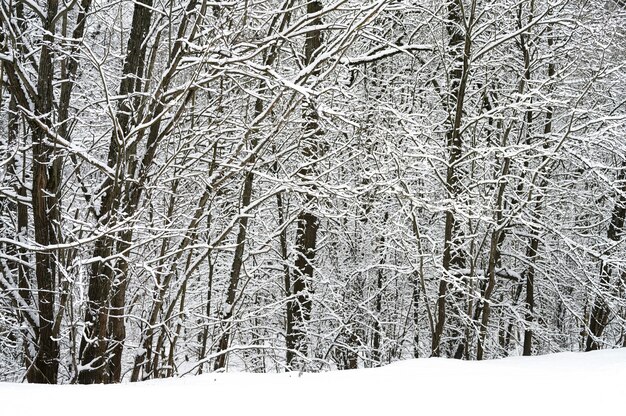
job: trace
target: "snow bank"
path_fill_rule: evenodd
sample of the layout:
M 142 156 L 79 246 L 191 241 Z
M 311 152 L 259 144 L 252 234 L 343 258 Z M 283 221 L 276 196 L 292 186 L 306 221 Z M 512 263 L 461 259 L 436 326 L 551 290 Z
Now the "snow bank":
M 125 415 L 169 416 L 188 415 L 317 415 L 430 415 L 555 415 L 623 415 L 626 410 L 626 349 L 584 353 L 565 353 L 536 357 L 519 357 L 479 362 L 458 361 L 446 359 L 423 359 L 401 362 L 381 368 L 314 374 L 261 374 L 227 373 L 109 386 L 40 386 L 21 384 L 0 383 L 0 412 L 3 416 L 58 415 L 120 416 Z

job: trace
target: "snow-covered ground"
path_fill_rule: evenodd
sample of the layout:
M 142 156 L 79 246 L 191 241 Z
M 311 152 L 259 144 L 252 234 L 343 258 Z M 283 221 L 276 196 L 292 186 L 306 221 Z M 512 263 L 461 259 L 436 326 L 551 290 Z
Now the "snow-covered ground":
M 157 416 L 200 415 L 317 415 L 459 415 L 521 415 L 532 416 L 555 415 L 626 415 L 626 349 L 585 353 L 565 353 L 529 358 L 519 357 L 479 362 L 458 361 L 446 359 L 423 359 L 401 362 L 381 368 L 313 374 L 261 374 L 227 373 L 109 386 L 39 386 L 20 384 L 0 383 L 0 414 L 4 416 L 57 415 Z

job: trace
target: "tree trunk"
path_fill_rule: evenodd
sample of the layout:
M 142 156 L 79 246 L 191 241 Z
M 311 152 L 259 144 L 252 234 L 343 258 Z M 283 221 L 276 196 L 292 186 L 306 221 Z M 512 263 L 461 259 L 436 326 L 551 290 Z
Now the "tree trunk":
M 235 305 L 243 260 L 249 217 L 246 212 L 238 218 L 238 232 L 235 251 L 231 267 L 229 287 L 227 291 L 226 308 L 222 318 L 225 322 L 225 328 L 218 344 L 218 353 L 228 349 L 231 331 L 230 323 Z M 283 14 L 275 16 L 268 29 L 268 36 L 272 35 L 278 24 L 279 33 L 285 28 L 291 18 L 291 14 L 288 10 L 292 5 L 293 1 L 285 1 L 283 9 Z M 245 173 L 242 194 L 241 207 L 244 212 L 251 202 L 254 174 L 251 169 Z M 255 100 L 253 121 L 257 119 L 263 112 L 264 107 L 262 95 L 268 90 L 264 80 L 259 87 L 258 95 Z M 276 60 L 278 51 L 276 45 L 264 54 L 263 61 L 264 65 L 271 67 Z M 258 145 L 258 128 L 253 128 L 249 131 L 251 150 Z M 225 368 L 227 354 L 219 354 L 215 361 L 214 370 Z M 256 158 L 253 154 L 249 162 L 252 167 L 255 163 Z M 279 16 L 282 18 L 279 25 Z
M 36 266 L 37 294 L 39 317 L 38 352 L 34 362 L 32 382 L 55 384 L 57 380 L 59 351 L 58 341 L 53 337 L 53 327 L 56 297 L 56 264 L 53 252 L 37 251 L 36 256 Z M 58 211 L 48 196 L 56 195 L 57 189 L 53 188 L 58 184 L 58 178 L 49 176 L 48 166 L 54 157 L 54 149 L 44 142 L 47 135 L 43 127 L 37 124 L 33 128 L 32 136 L 33 142 L 33 178 L 32 199 L 35 240 L 41 247 L 47 247 L 56 241 L 54 218 L 49 215 L 53 211 Z M 35 105 L 35 113 L 46 126 L 50 124 L 49 115 L 53 107 L 53 89 L 52 82 L 54 73 L 51 46 L 54 41 L 55 26 L 54 22 L 58 9 L 58 1 L 52 0 L 48 2 L 46 26 L 47 33 L 44 34 L 39 64 L 37 88 L 38 99 Z
M 449 75 L 450 79 L 450 103 L 445 105 L 450 115 L 450 128 L 446 134 L 447 147 L 449 152 L 446 176 L 446 191 L 449 199 L 453 200 L 458 196 L 461 190 L 459 184 L 459 173 L 456 165 L 462 154 L 462 139 L 460 130 L 463 116 L 463 108 L 469 73 L 471 42 L 471 34 L 470 29 L 473 23 L 474 15 L 473 5 L 468 28 L 464 32 L 460 29 L 466 27 L 461 0 L 456 0 L 448 4 L 448 14 L 449 22 L 447 28 L 450 35 L 449 45 L 453 59 L 452 69 Z M 444 236 L 444 248 L 442 264 L 445 273 L 440 280 L 437 304 L 437 317 L 432 342 L 432 356 L 440 356 L 442 338 L 445 328 L 448 285 L 448 274 L 451 270 L 463 268 L 466 262 L 464 253 L 461 249 L 463 237 L 460 225 L 453 208 L 446 210 Z
M 535 286 L 537 255 L 540 243 L 539 235 L 539 230 L 533 230 L 533 234 L 527 249 L 527 255 L 529 263 L 526 279 L 526 311 L 525 315 L 526 325 L 524 332 L 523 349 L 523 355 L 528 356 L 532 355 L 532 344 L 533 332 L 531 327 L 534 320 L 535 294 Z M 548 104 L 543 129 L 543 147 L 547 149 L 547 139 L 552 132 L 553 107 Z M 542 208 L 543 195 L 539 194 L 535 197 L 533 217 L 538 220 L 541 214 Z M 547 69 L 547 75 L 549 79 L 553 78 L 556 73 L 556 68 L 554 62 L 549 62 Z M 525 47 L 524 41 L 527 41 L 527 37 L 521 36 L 525 52 L 524 57 L 528 69 L 530 67 L 528 53 Z M 554 43 L 552 36 L 552 27 L 548 25 L 547 32 L 549 34 L 547 43 L 550 48 Z M 548 185 L 544 178 L 539 187 L 540 192 Z M 527 80 L 530 79 L 530 69 L 527 70 Z M 527 140 L 527 145 L 531 146 L 530 137 Z M 542 163 L 546 161 L 546 156 L 543 156 Z
M 287 350 L 293 352 L 287 356 L 287 368 L 293 370 L 304 365 L 298 358 L 305 358 L 308 353 L 308 346 L 305 339 L 306 332 L 305 325 L 309 321 L 312 307 L 310 280 L 313 275 L 313 262 L 317 245 L 317 234 L 319 226 L 319 218 L 308 210 L 316 198 L 310 193 L 306 193 L 304 207 L 297 220 L 296 241 L 295 245 L 296 255 L 291 292 L 293 296 L 288 305 L 290 311 L 287 315 L 288 320 L 286 338 Z M 306 159 L 313 162 L 321 156 L 322 150 L 320 135 L 319 117 L 314 108 L 302 109 L 308 121 L 304 131 L 303 147 L 302 152 Z M 305 65 L 309 65 L 320 48 L 322 39 L 321 30 L 315 29 L 307 32 L 305 43 Z M 307 14 L 311 15 L 321 12 L 323 8 L 321 1 L 315 0 L 307 2 Z M 315 165 L 309 165 L 299 169 L 298 173 L 300 177 L 307 178 L 315 172 Z M 321 17 L 317 17 L 312 20 L 311 25 L 318 27 L 322 24 Z M 315 70 L 315 76 L 320 70 Z
M 249 218 L 247 213 L 243 213 L 239 219 L 238 232 L 235 251 L 231 267 L 230 280 L 225 305 L 226 310 L 223 313 L 222 319 L 225 326 L 224 331 L 218 343 L 218 352 L 226 351 L 228 349 L 231 332 L 232 318 L 236 300 L 243 261 L 244 249 Z M 252 188 L 254 177 L 253 171 L 248 171 L 245 175 L 242 196 L 241 206 L 244 211 L 250 205 L 252 193 Z M 224 353 L 217 356 L 214 366 L 214 370 L 218 370 L 225 367 L 227 354 Z M 255 116 L 259 114 L 262 108 L 262 103 L 260 99 L 257 99 L 255 107 Z M 255 147 L 256 140 L 252 139 L 252 148 Z M 250 163 L 254 163 L 253 159 Z
M 600 287 L 605 293 L 597 295 L 591 311 L 589 326 L 589 333 L 586 342 L 586 351 L 590 351 L 599 349 L 601 344 L 600 338 L 609 321 L 611 311 L 603 295 L 612 292 L 611 279 L 613 276 L 613 266 L 607 261 L 603 260 L 600 269 Z M 610 241 L 615 242 L 621 241 L 624 230 L 624 225 L 626 218 L 626 162 L 623 162 L 616 181 L 617 185 L 618 193 L 613 210 L 609 227 L 607 232 L 607 236 Z M 618 280 L 624 276 L 618 275 Z
M 107 354 L 109 317 L 108 301 L 115 276 L 115 265 L 97 261 L 92 264 L 89 280 L 88 301 L 85 313 L 85 328 L 80 347 L 81 365 L 82 369 L 78 378 L 80 384 L 98 384 L 116 381 L 110 371 Z M 123 76 L 119 90 L 119 95 L 132 97 L 133 93 L 140 88 L 138 79 L 142 76 L 146 51 L 145 41 L 150 25 L 152 13 L 152 0 L 141 0 L 134 5 L 132 24 L 123 71 Z M 123 148 L 129 128 L 131 109 L 125 101 L 121 101 L 117 116 L 117 128 L 111 138 L 108 157 L 108 167 L 115 168 L 125 156 L 126 149 Z M 121 177 L 116 180 L 108 179 L 105 184 L 107 188 L 102 200 L 99 218 L 103 226 L 113 226 L 116 221 L 116 212 L 121 203 Z M 96 240 L 93 258 L 105 259 L 110 257 L 114 249 L 114 239 L 108 234 Z M 122 299 L 119 289 L 123 288 L 125 276 L 120 276 L 117 285 L 116 300 Z M 114 306 L 113 314 L 119 313 L 120 309 Z M 118 348 L 115 356 L 121 356 Z M 123 331 L 116 329 L 118 335 Z M 120 368 L 116 363 L 113 368 Z M 116 377 L 120 371 L 115 370 Z
M 534 298 L 535 266 L 539 241 L 538 237 L 533 236 L 527 249 L 527 256 L 529 263 L 526 278 L 526 296 L 525 300 L 526 304 L 526 312 L 525 317 L 526 323 L 526 327 L 524 331 L 523 350 L 523 355 L 528 356 L 532 355 L 532 330 L 530 327 L 534 319 L 534 309 L 535 303 Z
M 380 322 L 380 315 L 382 311 L 382 295 L 384 275 L 382 269 L 378 269 L 376 279 L 376 286 L 375 307 L 374 312 L 375 314 L 374 319 L 372 339 L 372 346 L 371 359 L 374 367 L 378 367 L 382 365 L 382 353 L 381 349 L 382 345 L 382 328 Z
M 11 254 L 16 255 L 20 262 L 6 262 L 15 264 L 9 266 L 11 270 L 17 270 L 18 306 L 18 316 L 22 329 L 24 365 L 28 369 L 34 369 L 33 365 L 34 357 L 32 351 L 37 351 L 38 325 L 30 309 L 34 307 L 35 302 L 33 298 L 31 285 L 32 277 L 29 269 L 24 265 L 29 263 L 29 255 L 23 247 L 7 247 L 7 251 L 11 250 Z M 21 172 L 22 179 L 14 161 L 7 165 L 7 172 L 13 182 L 12 187 L 17 197 L 15 203 L 16 217 L 16 240 L 21 242 L 27 240 L 29 223 L 28 205 L 24 202 L 27 198 L 27 189 L 24 185 L 25 179 L 25 171 Z M 8 126 L 8 138 L 9 148 L 19 146 L 18 138 L 19 134 L 18 111 L 16 99 L 12 94 L 9 103 Z M 35 382 L 34 376 L 36 372 L 28 370 L 26 374 L 27 381 L 31 383 Z M 22 154 L 22 161 L 26 155 Z

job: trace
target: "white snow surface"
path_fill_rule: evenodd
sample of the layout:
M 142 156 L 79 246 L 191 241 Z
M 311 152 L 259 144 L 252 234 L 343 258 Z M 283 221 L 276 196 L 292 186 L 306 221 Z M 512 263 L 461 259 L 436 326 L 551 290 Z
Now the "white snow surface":
M 115 385 L 91 385 L 40 386 L 24 384 L 0 383 L 0 414 L 4 416 L 25 415 L 69 416 L 73 415 L 106 416 L 139 415 L 155 416 L 202 415 L 317 415 L 378 415 L 482 415 L 624 415 L 626 411 L 626 348 L 586 353 L 563 353 L 533 357 L 518 357 L 479 362 L 432 358 L 404 361 L 380 368 L 320 373 L 249 374 L 245 373 L 208 374 L 181 378 Z

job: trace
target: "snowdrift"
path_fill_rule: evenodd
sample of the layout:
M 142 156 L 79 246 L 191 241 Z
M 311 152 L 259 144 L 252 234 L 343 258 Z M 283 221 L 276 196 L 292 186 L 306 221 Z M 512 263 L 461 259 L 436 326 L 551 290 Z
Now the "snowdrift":
M 69 416 L 73 415 L 106 416 L 137 415 L 157 416 L 200 415 L 317 415 L 446 415 L 624 415 L 626 411 L 626 349 L 584 353 L 564 353 L 535 357 L 517 357 L 490 361 L 472 362 L 433 358 L 404 361 L 381 368 L 322 373 L 253 374 L 239 373 L 213 374 L 132 384 L 83 386 L 41 386 L 22 384 L 0 383 L 0 414 L 4 416 L 21 415 Z

